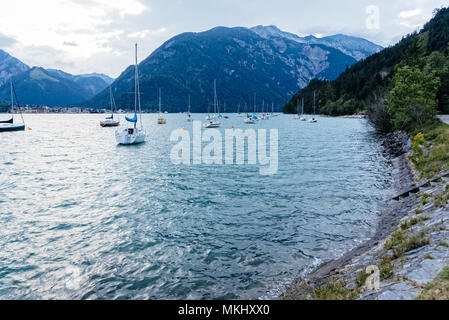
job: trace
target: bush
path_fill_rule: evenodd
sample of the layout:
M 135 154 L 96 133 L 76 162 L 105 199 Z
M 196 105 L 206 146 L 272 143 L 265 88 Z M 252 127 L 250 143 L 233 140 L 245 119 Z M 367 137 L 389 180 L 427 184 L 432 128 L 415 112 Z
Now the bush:
M 440 79 L 436 77 L 434 71 L 422 71 L 417 67 L 411 67 L 406 65 L 398 68 L 394 77 L 394 86 L 390 93 L 390 97 L 387 102 L 388 108 L 388 112 L 391 117 L 391 121 L 394 129 L 406 131 L 410 133 L 418 129 L 422 129 L 433 122 L 437 112 L 438 101 L 437 100 L 437 94 L 440 83 Z

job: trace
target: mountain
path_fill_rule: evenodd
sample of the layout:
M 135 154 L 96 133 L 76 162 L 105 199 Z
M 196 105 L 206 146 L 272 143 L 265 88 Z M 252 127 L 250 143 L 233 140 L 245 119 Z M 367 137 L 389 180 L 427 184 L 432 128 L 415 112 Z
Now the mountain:
M 291 40 L 300 43 L 312 45 L 313 44 L 319 44 L 334 48 L 352 57 L 358 61 L 366 58 L 369 56 L 382 50 L 382 47 L 365 39 L 340 34 L 321 38 L 313 37 L 315 36 L 300 37 L 294 34 L 282 31 L 275 26 L 257 26 L 250 29 L 254 32 L 266 39 L 282 38 Z
M 82 93 L 89 98 L 93 97 L 95 95 L 103 90 L 111 84 L 114 80 L 108 76 L 103 74 L 94 73 L 90 74 L 76 75 L 69 74 L 63 71 L 59 70 L 52 69 L 48 69 L 47 72 L 54 75 L 62 77 L 68 80 L 72 81 L 77 84 L 86 92 Z
M 35 67 L 14 76 L 14 82 L 15 89 L 21 104 L 41 105 L 56 106 L 65 106 L 75 104 L 90 98 L 107 87 L 112 80 L 106 81 L 102 79 L 106 76 L 96 74 L 76 76 L 57 70 Z M 9 85 L 5 84 L 0 89 L 0 100 L 7 101 L 10 99 L 10 92 Z
M 333 81 L 328 81 L 317 79 L 311 81 L 309 85 L 298 92 L 291 99 L 284 107 L 284 113 L 296 113 L 296 102 L 304 98 L 306 102 L 306 111 L 310 113 L 313 102 L 313 93 L 316 93 L 318 105 L 320 113 L 330 115 L 341 115 L 352 114 L 358 111 L 367 111 L 376 126 L 380 125 L 379 130 L 384 131 L 389 130 L 389 115 L 385 113 L 386 107 L 384 102 L 388 97 L 394 84 L 393 80 L 398 68 L 406 66 L 415 68 L 421 71 L 432 70 L 441 82 L 438 91 L 438 111 L 442 113 L 449 113 L 449 8 L 442 8 L 434 11 L 434 17 L 418 32 L 413 33 L 403 38 L 400 42 L 373 55 L 355 64 L 349 68 Z M 373 116 L 379 118 L 378 122 Z
M 4 51 L 0 49 L 0 87 L 8 81 L 11 77 L 26 71 L 30 69 L 27 65 L 23 63 L 18 59 L 13 57 Z
M 200 33 L 183 33 L 169 40 L 139 64 L 143 107 L 148 110 L 157 110 L 158 89 L 162 87 L 164 110 L 172 112 L 186 111 L 188 94 L 192 96 L 192 112 L 207 112 L 213 98 L 213 80 L 217 79 L 218 93 L 222 111 L 226 102 L 229 111 L 236 110 L 238 105 L 249 105 L 248 110 L 253 110 L 255 92 L 259 110 L 263 100 L 269 104 L 273 103 L 277 106 L 283 105 L 290 96 L 307 85 L 311 79 L 316 78 L 334 80 L 348 67 L 355 63 L 356 59 L 331 46 L 318 43 L 303 43 L 285 36 L 263 36 L 260 32 L 240 27 L 232 28 L 219 27 Z M 133 105 L 133 97 L 128 93 L 134 91 L 134 67 L 132 66 L 125 70 L 112 86 L 117 103 L 121 108 Z M 106 104 L 110 93 L 106 90 L 82 104 L 92 107 L 100 107 Z

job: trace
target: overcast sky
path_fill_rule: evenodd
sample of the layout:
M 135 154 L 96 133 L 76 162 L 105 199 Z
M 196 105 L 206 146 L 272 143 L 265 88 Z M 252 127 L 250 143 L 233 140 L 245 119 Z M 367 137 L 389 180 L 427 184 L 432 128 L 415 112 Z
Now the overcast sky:
M 283 30 L 302 35 L 313 34 L 319 36 L 341 33 L 362 37 L 381 45 L 387 46 L 396 42 L 403 36 L 419 28 L 432 17 L 433 9 L 449 5 L 449 0 L 342 0 L 338 1 L 328 0 L 166 0 L 18 0 L 5 1 L 0 2 L 0 48 L 31 66 L 42 66 L 46 68 L 56 68 L 75 74 L 99 72 L 116 78 L 133 60 L 133 43 L 138 42 L 140 46 L 139 54 L 140 60 L 146 57 L 156 48 L 176 34 L 191 31 L 195 32 L 204 31 L 216 26 L 235 26 L 276 25 Z

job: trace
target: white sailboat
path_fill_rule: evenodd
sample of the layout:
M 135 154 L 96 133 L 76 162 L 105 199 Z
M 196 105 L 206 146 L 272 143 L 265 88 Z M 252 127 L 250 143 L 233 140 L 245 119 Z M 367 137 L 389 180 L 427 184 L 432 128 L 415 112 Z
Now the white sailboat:
M 314 90 L 314 102 L 313 107 L 314 111 L 314 115 L 316 115 L 316 93 Z M 309 121 L 309 123 L 316 123 L 319 121 L 314 117 L 312 117 Z
M 215 115 L 214 117 L 204 124 L 205 128 L 219 128 L 221 125 L 221 123 L 217 121 L 212 120 L 215 119 Z M 217 111 L 217 95 L 216 84 L 216 80 L 214 80 L 214 115 Z M 206 119 L 207 121 L 207 118 Z
M 300 121 L 307 121 L 307 120 L 304 116 L 304 97 L 302 100 L 302 110 L 300 118 Z
M 11 110 L 10 108 L 11 118 L 8 120 L 4 121 L 0 121 L 0 132 L 22 131 L 26 130 L 25 129 L 25 125 L 22 113 L 20 111 L 19 105 L 15 91 L 12 81 L 12 79 L 10 79 L 11 97 Z M 17 110 L 21 117 L 22 121 L 22 123 L 16 123 L 14 117 L 14 97 L 16 97 L 17 106 Z
M 191 98 L 189 94 L 188 101 L 188 115 L 187 120 L 188 122 L 192 122 L 193 120 L 191 113 Z
M 300 110 L 299 101 L 297 98 L 297 114 L 292 118 L 295 120 L 300 120 L 301 116 L 300 118 Z
M 146 134 L 143 127 L 142 118 L 141 101 L 140 96 L 139 75 L 138 70 L 137 47 L 137 43 L 135 46 L 136 63 L 135 61 L 135 110 L 133 118 L 126 117 L 126 121 L 132 125 L 125 129 L 116 131 L 115 135 L 117 142 L 121 145 L 132 145 L 141 143 L 145 142 Z M 138 112 L 140 116 L 140 126 L 138 126 L 139 119 Z
M 100 121 L 100 126 L 103 127 L 115 127 L 120 126 L 120 122 L 119 120 L 115 120 L 114 117 L 115 103 L 112 92 L 112 86 L 110 86 L 110 98 L 111 112 L 111 116 L 107 118 L 103 121 Z

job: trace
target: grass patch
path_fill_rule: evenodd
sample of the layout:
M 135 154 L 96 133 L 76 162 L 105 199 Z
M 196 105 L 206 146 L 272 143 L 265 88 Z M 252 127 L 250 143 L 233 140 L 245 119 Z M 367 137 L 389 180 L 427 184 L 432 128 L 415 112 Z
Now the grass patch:
M 443 268 L 443 270 L 433 282 L 427 285 L 424 289 L 422 293 L 416 300 L 449 300 L 449 267 Z
M 435 177 L 439 172 L 449 169 L 449 126 L 439 121 L 438 123 L 428 127 L 423 130 L 422 134 L 418 134 L 415 138 L 414 143 L 414 150 L 410 158 L 419 172 L 422 178 L 429 179 Z
M 393 250 L 393 258 L 397 259 L 401 257 L 406 253 L 413 250 L 420 248 L 431 243 L 425 232 L 422 232 L 409 236 L 403 231 L 399 230 L 392 235 L 391 239 L 389 239 L 385 245 L 385 250 Z
M 422 225 L 424 222 L 430 219 L 430 217 L 426 216 L 422 216 L 420 217 L 416 217 L 409 220 L 403 222 L 400 227 L 403 231 L 407 230 L 413 226 L 420 224 Z
M 366 280 L 367 280 L 369 275 L 368 275 L 365 271 L 365 270 L 358 273 L 356 279 L 356 284 L 357 288 L 361 288 L 366 285 Z
M 387 257 L 385 257 L 379 264 L 380 277 L 382 281 L 385 280 L 389 279 L 394 276 L 394 271 L 393 258 L 389 256 Z
M 435 207 L 444 208 L 448 205 L 449 201 L 449 185 L 446 185 L 445 191 L 440 194 L 435 195 L 434 200 Z
M 312 296 L 312 300 L 327 300 L 333 301 L 344 300 L 355 300 L 359 297 L 359 293 L 355 290 L 348 289 L 344 281 L 339 281 L 335 283 L 331 282 L 324 286 L 316 288 Z
M 439 248 L 440 246 L 443 247 L 449 248 L 449 244 L 448 243 L 444 241 L 440 241 L 438 245 Z

